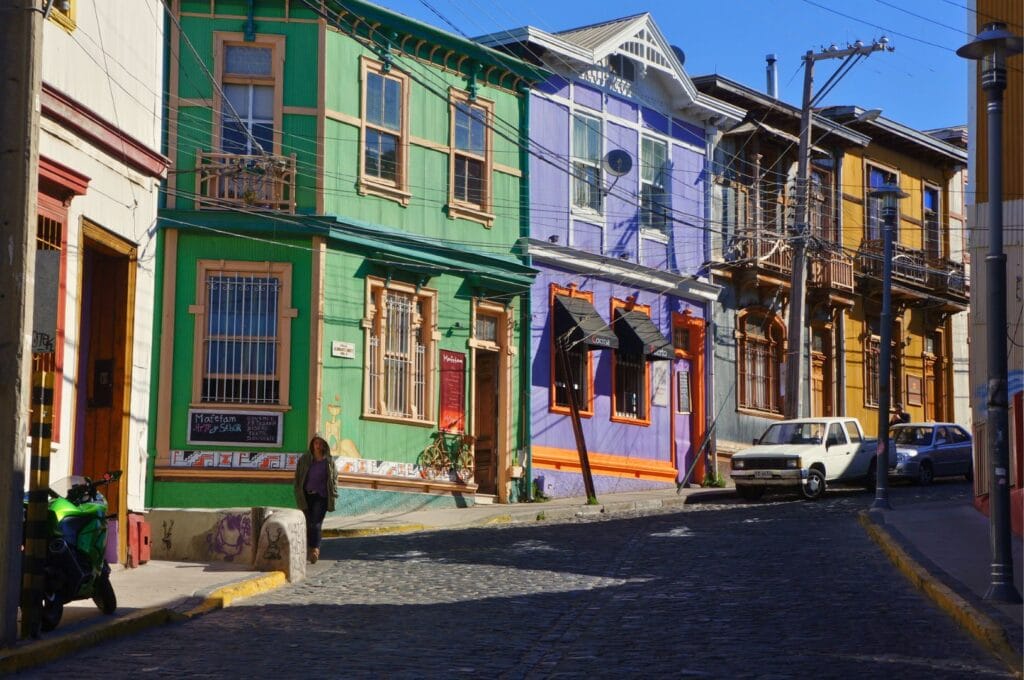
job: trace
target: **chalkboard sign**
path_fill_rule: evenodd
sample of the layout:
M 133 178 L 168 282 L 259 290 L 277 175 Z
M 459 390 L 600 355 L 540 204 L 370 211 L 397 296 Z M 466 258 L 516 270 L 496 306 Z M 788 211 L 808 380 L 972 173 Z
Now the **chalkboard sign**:
M 188 444 L 238 444 L 252 446 L 280 446 L 282 442 L 282 414 L 273 412 L 245 411 L 223 411 L 189 410 Z

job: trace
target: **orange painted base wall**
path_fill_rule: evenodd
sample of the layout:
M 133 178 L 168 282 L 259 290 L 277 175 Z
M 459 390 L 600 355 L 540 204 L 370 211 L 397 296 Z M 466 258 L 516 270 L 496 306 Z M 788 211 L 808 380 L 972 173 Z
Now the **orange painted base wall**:
M 1024 489 L 1016 488 L 1011 490 L 1010 495 L 1010 501 L 1012 532 L 1018 536 L 1024 538 Z M 987 516 L 989 515 L 989 497 L 987 494 L 975 497 L 974 502 L 974 506 L 981 512 Z

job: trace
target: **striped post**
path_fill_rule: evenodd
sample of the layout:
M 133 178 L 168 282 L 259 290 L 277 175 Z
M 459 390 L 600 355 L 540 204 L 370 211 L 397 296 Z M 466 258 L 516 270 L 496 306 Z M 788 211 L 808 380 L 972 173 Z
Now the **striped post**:
M 49 536 L 47 531 L 49 475 L 53 414 L 54 373 L 33 372 L 31 400 L 33 408 L 33 420 L 30 424 L 31 442 L 31 456 L 27 516 L 24 533 L 24 551 L 22 593 L 22 637 L 38 637 L 40 629 L 41 609 L 44 584 L 44 567 Z

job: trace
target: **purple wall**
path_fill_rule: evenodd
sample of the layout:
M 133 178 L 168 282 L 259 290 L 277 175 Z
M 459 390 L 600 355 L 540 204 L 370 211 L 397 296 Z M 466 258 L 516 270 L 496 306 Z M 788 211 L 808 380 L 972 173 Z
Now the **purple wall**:
M 704 229 L 704 156 L 685 147 L 672 146 L 672 168 L 670 184 L 675 221 L 672 241 L 675 265 L 673 269 L 684 274 L 695 273 L 705 258 L 705 240 L 708 236 L 708 230 Z M 710 224 L 708 229 L 715 229 L 716 225 Z
M 599 90 L 592 87 L 575 82 L 573 89 L 574 94 L 573 98 L 576 103 L 587 107 L 596 111 L 602 111 L 603 95 Z
M 569 112 L 567 108 L 531 94 L 530 119 L 531 151 L 529 184 L 531 195 L 531 237 L 546 240 L 556 235 L 561 246 L 569 243 L 568 223 L 569 219 L 567 205 L 569 186 L 569 173 L 562 169 L 570 155 L 569 142 Z

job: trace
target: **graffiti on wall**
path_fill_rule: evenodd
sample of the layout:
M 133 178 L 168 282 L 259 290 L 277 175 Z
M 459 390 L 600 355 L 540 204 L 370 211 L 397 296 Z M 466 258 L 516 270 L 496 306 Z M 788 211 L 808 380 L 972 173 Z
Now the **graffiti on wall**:
M 340 395 L 334 394 L 334 401 L 326 406 L 329 417 L 324 423 L 322 432 L 332 451 L 332 455 L 350 458 L 361 458 L 361 455 L 355 443 L 350 439 L 342 439 L 341 415 L 342 409 Z
M 243 553 L 252 543 L 252 524 L 251 517 L 247 514 L 224 514 L 218 521 L 215 527 L 207 536 L 207 546 L 210 551 L 224 561 L 230 562 Z

